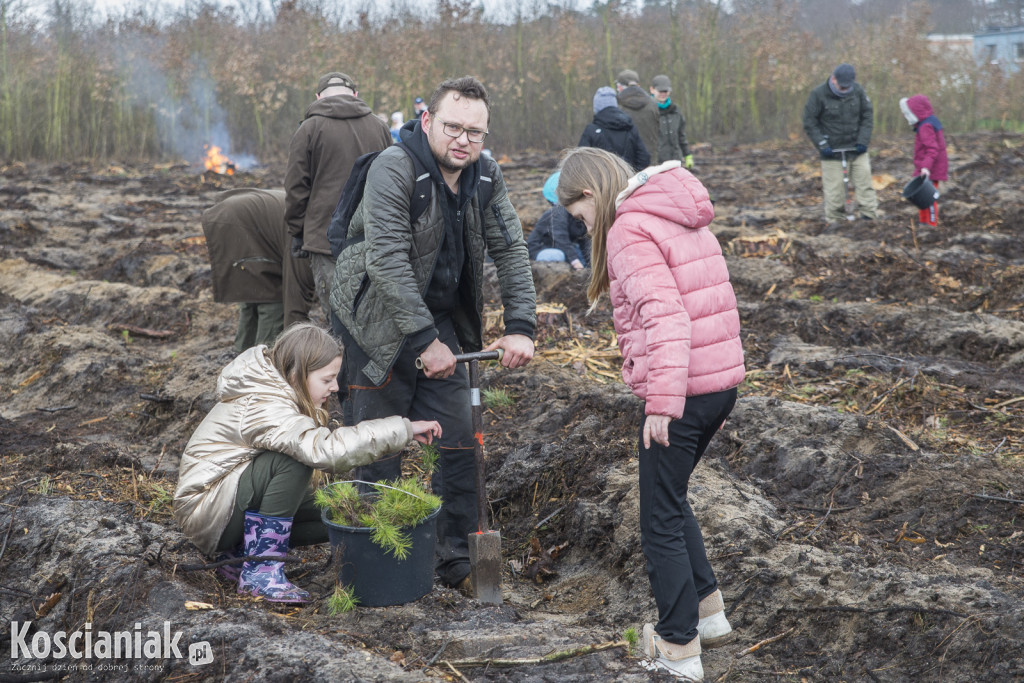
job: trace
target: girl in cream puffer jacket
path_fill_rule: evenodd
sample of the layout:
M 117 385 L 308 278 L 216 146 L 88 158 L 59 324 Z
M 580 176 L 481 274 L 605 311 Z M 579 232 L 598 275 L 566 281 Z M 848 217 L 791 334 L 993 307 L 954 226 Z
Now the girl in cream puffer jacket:
M 336 474 L 370 463 L 383 454 L 397 452 L 413 439 L 427 443 L 441 431 L 434 421 L 413 422 L 400 416 L 365 421 L 356 425 L 329 429 L 323 404 L 338 388 L 336 379 L 341 366 L 342 348 L 326 331 L 309 322 L 289 326 L 271 349 L 261 345 L 248 349 L 223 369 L 217 383 L 217 403 L 193 434 L 182 455 L 173 506 L 174 519 L 185 534 L 208 556 L 221 551 L 220 561 L 255 555 L 285 555 L 289 546 L 327 541 L 327 532 L 312 501 L 311 478 L 314 469 Z M 218 570 L 219 575 L 239 582 L 239 591 L 279 602 L 303 602 L 309 595 L 286 581 L 281 562 L 246 562 L 240 568 L 229 565 Z
M 644 650 L 653 665 L 677 676 L 701 680 L 700 649 L 725 643 L 732 630 L 725 616 L 722 596 L 706 554 L 699 526 L 687 500 L 688 477 L 732 409 L 745 372 L 736 300 L 717 238 L 708 229 L 714 214 L 706 188 L 676 160 L 634 174 L 623 161 L 598 149 L 578 148 L 569 152 L 562 163 L 557 195 L 568 211 L 586 224 L 592 239 L 592 276 L 587 296 L 593 304 L 604 292 L 609 292 L 623 361 L 623 379 L 646 404 L 639 439 L 639 473 L 641 541 L 659 614 L 658 623 L 644 626 Z

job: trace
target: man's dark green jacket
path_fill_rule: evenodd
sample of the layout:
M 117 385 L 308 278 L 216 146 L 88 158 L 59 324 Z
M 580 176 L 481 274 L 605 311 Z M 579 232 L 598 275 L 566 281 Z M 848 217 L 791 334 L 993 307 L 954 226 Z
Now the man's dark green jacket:
M 803 114 L 803 127 L 812 143 L 820 153 L 826 147 L 836 150 L 854 148 L 859 144 L 867 147 L 870 143 L 873 127 L 873 106 L 862 87 L 854 82 L 852 92 L 841 98 L 834 94 L 827 81 L 810 92 Z

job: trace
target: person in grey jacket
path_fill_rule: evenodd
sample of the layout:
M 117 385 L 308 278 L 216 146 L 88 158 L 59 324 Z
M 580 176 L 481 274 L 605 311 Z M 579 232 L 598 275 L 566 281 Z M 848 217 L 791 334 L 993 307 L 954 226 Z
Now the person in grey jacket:
M 342 349 L 328 332 L 309 322 L 289 326 L 270 350 L 261 344 L 244 352 L 223 369 L 217 383 L 217 403 L 191 436 L 180 461 L 178 483 L 173 502 L 173 517 L 185 535 L 205 554 L 221 553 L 218 561 L 253 556 L 286 556 L 289 546 L 327 542 L 327 531 L 314 504 L 310 482 L 314 468 L 337 475 L 402 447 L 414 439 L 427 444 L 442 432 L 435 421 L 412 422 L 397 415 L 330 430 L 324 403 L 338 389 L 337 378 L 342 362 Z M 219 567 L 218 575 L 238 583 L 238 591 L 276 602 L 306 602 L 310 594 L 287 581 L 280 561 L 248 561 L 243 564 Z
M 327 237 L 328 226 L 342 190 L 356 159 L 363 154 L 381 150 L 392 144 L 391 131 L 358 96 L 356 83 L 350 76 L 339 72 L 332 72 L 320 77 L 316 90 L 317 100 L 308 107 L 303 121 L 291 138 L 285 179 L 286 201 L 285 217 L 292 240 L 293 253 L 310 257 L 316 289 L 325 317 L 329 317 L 329 296 L 334 263 Z
M 533 359 L 536 299 L 528 253 L 521 226 L 497 163 L 481 154 L 488 127 L 490 106 L 485 87 L 471 76 L 441 82 L 422 117 L 406 123 L 401 132 L 402 144 L 382 151 L 369 168 L 362 199 L 348 228 L 345 248 L 339 253 L 331 302 L 346 348 L 348 398 L 345 403 L 346 423 L 391 414 L 438 419 L 444 431 L 440 444 L 439 471 L 431 482 L 443 500 L 438 522 L 437 575 L 448 586 L 462 585 L 469 575 L 468 534 L 478 530 L 470 396 L 466 367 L 455 360 L 456 352 L 481 350 L 485 252 L 493 259 L 504 308 L 504 335 L 486 349 L 504 349 L 503 366 L 513 369 Z M 433 185 L 429 205 L 412 225 L 409 206 L 417 175 L 411 154 L 429 174 Z M 400 473 L 401 462 L 398 457 L 381 460 L 359 472 L 362 480 L 392 479 Z M 478 183 L 493 182 L 493 193 L 487 206 L 479 206 Z
M 872 184 L 870 160 L 867 152 L 873 129 L 873 105 L 863 89 L 855 80 L 855 69 L 851 64 L 839 64 L 825 83 L 812 90 L 804 108 L 803 117 L 804 130 L 821 157 L 826 222 L 833 226 L 846 217 L 846 189 L 843 177 L 843 158 L 848 166 L 848 180 L 854 191 L 859 213 L 863 219 L 872 220 L 878 216 L 878 200 Z

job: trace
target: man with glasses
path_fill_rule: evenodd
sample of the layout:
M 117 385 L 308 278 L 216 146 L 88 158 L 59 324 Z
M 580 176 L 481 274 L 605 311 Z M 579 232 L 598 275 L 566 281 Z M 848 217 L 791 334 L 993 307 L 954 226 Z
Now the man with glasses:
M 444 584 L 468 589 L 469 560 L 467 536 L 478 530 L 472 420 L 467 371 L 453 354 L 481 350 L 485 254 L 493 259 L 504 308 L 504 335 L 486 349 L 504 349 L 503 366 L 520 368 L 533 358 L 536 301 L 526 241 L 496 161 L 481 154 L 489 125 L 489 100 L 483 84 L 469 76 L 445 81 L 435 90 L 421 119 L 411 119 L 400 131 L 400 143 L 381 152 L 369 167 L 361 201 L 349 225 L 344 248 L 338 256 L 331 305 L 343 329 L 348 397 L 343 408 L 347 424 L 385 415 L 424 416 L 440 421 L 439 470 L 432 476 L 433 489 L 444 498 L 437 525 L 437 575 Z M 360 470 L 358 478 L 370 481 L 398 478 L 402 469 L 397 453 Z M 429 174 L 431 196 L 425 210 L 413 219 L 411 206 L 418 177 Z M 478 191 L 481 183 L 493 184 L 489 194 Z
M 870 161 L 867 152 L 873 129 L 873 105 L 863 89 L 855 80 L 855 68 L 845 63 L 839 65 L 824 83 L 812 90 L 803 111 L 803 128 L 821 157 L 826 222 L 830 229 L 835 229 L 846 216 L 845 202 L 847 194 L 844 170 L 853 189 L 861 218 L 870 221 L 877 217 L 878 201 L 872 182 Z

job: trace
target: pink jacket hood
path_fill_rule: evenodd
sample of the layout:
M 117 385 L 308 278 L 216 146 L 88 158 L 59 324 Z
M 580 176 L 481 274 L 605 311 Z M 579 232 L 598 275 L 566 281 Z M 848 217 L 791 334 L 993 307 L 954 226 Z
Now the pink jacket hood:
M 907 105 L 910 110 L 916 117 L 918 121 L 922 121 L 926 118 L 934 113 L 929 99 L 926 95 L 918 94 L 907 98 Z
M 709 226 L 714 217 L 714 210 L 707 190 L 692 174 L 686 173 L 694 182 L 678 184 L 680 176 L 675 170 L 682 170 L 680 160 L 671 160 L 660 165 L 647 168 L 631 178 L 628 185 L 616 198 L 617 218 L 631 211 L 654 215 L 673 222 L 683 227 L 700 228 Z M 650 187 L 644 187 L 650 182 Z
M 608 268 L 614 321 L 623 358 L 623 379 L 635 394 L 646 401 L 646 413 L 682 417 L 687 396 L 713 393 L 737 386 L 745 376 L 738 311 L 725 260 L 716 237 L 708 228 L 715 214 L 707 191 L 697 178 L 673 161 L 637 174 L 617 199 L 618 211 L 607 238 Z

